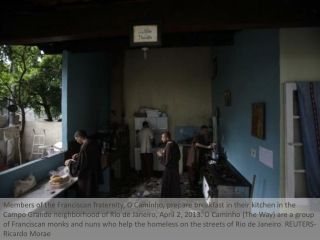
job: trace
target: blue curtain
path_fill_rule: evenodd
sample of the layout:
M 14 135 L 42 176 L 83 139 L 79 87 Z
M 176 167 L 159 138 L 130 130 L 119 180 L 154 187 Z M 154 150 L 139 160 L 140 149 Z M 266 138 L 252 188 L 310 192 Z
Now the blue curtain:
M 320 82 L 306 82 L 304 83 L 297 83 L 297 88 L 299 107 L 300 117 L 301 121 L 302 139 L 304 155 L 306 172 L 307 181 L 309 192 L 309 198 L 320 198 L 320 124 Z

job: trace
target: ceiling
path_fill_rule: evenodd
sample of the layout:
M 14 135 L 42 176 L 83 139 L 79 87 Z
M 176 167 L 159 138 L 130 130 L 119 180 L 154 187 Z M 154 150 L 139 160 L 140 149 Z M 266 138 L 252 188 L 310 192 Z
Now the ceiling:
M 320 26 L 320 0 L 314 0 L 203 0 L 199 1 L 163 0 L 0 0 L 0 9 L 1 13 L 0 20 L 0 44 L 28 44 L 41 46 L 49 51 L 56 52 L 66 48 L 72 48 L 75 52 L 94 44 L 97 48 L 102 48 L 107 41 L 115 42 L 121 39 L 127 42 L 130 31 L 129 26 L 134 22 L 161 21 L 162 27 L 164 44 L 168 46 L 176 46 L 179 42 L 188 45 L 206 45 L 213 41 L 217 44 L 232 44 L 232 37 L 235 31 L 246 29 Z
M 0 3 L 0 7 L 4 10 L 3 12 L 7 15 L 14 15 L 35 13 L 44 12 L 60 11 L 74 9 L 86 8 L 101 7 L 110 6 L 115 4 L 119 4 L 143 2 L 150 2 L 150 0 L 2 0 Z

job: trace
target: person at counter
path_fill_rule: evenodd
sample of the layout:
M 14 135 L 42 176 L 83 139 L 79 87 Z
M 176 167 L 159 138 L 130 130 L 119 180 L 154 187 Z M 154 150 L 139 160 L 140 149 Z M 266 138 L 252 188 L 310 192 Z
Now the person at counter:
M 79 153 L 72 156 L 72 160 L 66 160 L 65 165 L 69 167 L 69 172 L 72 177 L 78 177 L 78 186 L 77 197 L 82 198 L 94 198 L 98 197 L 98 192 L 99 184 L 103 184 L 103 178 L 100 157 L 100 149 L 97 143 L 93 141 L 88 139 L 85 131 L 79 130 L 74 134 L 75 139 L 78 143 L 82 145 Z
M 188 170 L 188 174 L 190 187 L 190 191 L 192 195 L 196 195 L 196 187 L 198 184 L 200 177 L 200 172 L 201 162 L 205 155 L 209 150 L 212 150 L 213 146 L 211 143 L 206 140 L 206 136 L 207 136 L 209 132 L 209 128 L 205 125 L 204 125 L 202 126 L 201 127 L 201 131 L 195 135 L 191 146 L 188 155 L 187 164 Z
M 164 149 L 157 152 L 157 154 L 160 158 L 161 164 L 166 167 L 163 172 L 162 187 L 161 194 L 161 198 L 180 198 L 181 196 L 180 183 L 179 168 L 180 152 L 178 144 L 175 141 L 171 140 L 171 134 L 168 132 L 162 134 L 162 139 L 161 137 L 162 142 L 166 144 Z
M 142 172 L 143 178 L 144 178 L 149 181 L 153 181 L 157 180 L 153 177 L 153 157 L 152 146 L 152 142 L 154 138 L 154 134 L 152 130 L 149 127 L 148 121 L 144 121 L 143 123 L 143 127 L 138 133 L 139 138 L 140 142 L 140 151 L 142 167 Z

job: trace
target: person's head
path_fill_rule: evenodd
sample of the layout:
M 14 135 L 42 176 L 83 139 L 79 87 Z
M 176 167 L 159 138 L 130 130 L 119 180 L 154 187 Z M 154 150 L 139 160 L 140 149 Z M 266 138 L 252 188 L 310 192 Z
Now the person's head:
M 142 125 L 144 129 L 145 128 L 148 128 L 149 126 L 148 122 L 146 121 L 144 121 Z
M 87 135 L 85 131 L 83 130 L 78 130 L 74 135 L 75 139 L 79 144 L 83 144 L 84 140 L 88 139 L 87 138 Z
M 170 132 L 165 132 L 164 134 L 163 132 L 161 139 L 163 143 L 166 143 L 171 140 L 171 136 Z
M 203 135 L 207 135 L 209 133 L 209 129 L 206 125 L 202 125 L 204 126 L 201 126 L 201 129 L 200 134 Z

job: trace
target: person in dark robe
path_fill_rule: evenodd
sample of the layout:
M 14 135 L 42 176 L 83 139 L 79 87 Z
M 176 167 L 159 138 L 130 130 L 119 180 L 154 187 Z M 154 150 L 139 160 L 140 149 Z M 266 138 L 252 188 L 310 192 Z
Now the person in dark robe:
M 196 187 L 198 184 L 200 177 L 200 171 L 201 163 L 204 158 L 205 154 L 206 153 L 210 150 L 212 150 L 213 146 L 211 143 L 206 140 L 206 136 L 208 135 L 209 130 L 207 126 L 203 125 L 202 127 L 201 125 L 201 131 L 194 136 L 192 144 L 189 150 L 187 162 L 188 172 L 189 181 L 190 187 L 190 191 L 192 195 L 196 195 Z
M 77 182 L 78 186 L 77 197 L 82 198 L 94 198 L 98 197 L 98 192 L 99 184 L 103 184 L 103 178 L 101 165 L 100 154 L 100 149 L 98 144 L 94 141 L 88 139 L 85 131 L 79 130 L 74 134 L 75 139 L 78 143 L 82 145 L 79 153 L 72 156 L 72 160 L 66 160 L 65 165 L 69 167 L 69 172 L 72 177 L 79 177 Z
M 178 144 L 175 141 L 171 140 L 171 134 L 168 132 L 162 134 L 162 138 L 161 139 L 166 145 L 164 149 L 157 152 L 157 153 L 160 158 L 160 162 L 165 168 L 163 172 L 162 183 L 161 198 L 181 198 L 180 183 L 179 168 L 180 152 Z

